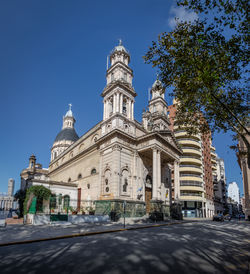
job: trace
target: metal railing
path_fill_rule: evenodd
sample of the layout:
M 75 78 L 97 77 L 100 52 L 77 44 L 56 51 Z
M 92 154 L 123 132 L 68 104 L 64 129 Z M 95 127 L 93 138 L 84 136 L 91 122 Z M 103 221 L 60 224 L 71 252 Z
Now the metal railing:
M 190 165 L 182 164 L 178 167 L 191 167 L 201 169 L 201 167 L 197 165 Z
M 196 193 L 184 192 L 180 192 L 180 196 L 193 196 L 202 197 L 202 193 Z
M 201 161 L 201 155 L 200 157 L 198 156 L 190 156 L 187 155 L 179 157 L 182 159 L 187 158 L 193 158 Z
M 180 173 L 180 177 L 193 177 L 202 178 L 202 176 L 201 175 L 193 174 L 192 173 L 188 174 L 184 173 L 186 174 Z
M 180 186 L 195 186 L 202 187 L 202 182 L 199 182 L 190 180 L 184 181 L 185 180 L 180 180 Z

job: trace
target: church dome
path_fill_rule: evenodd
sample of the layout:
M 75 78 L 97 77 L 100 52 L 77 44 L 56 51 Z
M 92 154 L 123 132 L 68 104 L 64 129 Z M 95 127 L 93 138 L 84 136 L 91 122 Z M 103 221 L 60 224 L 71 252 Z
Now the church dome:
M 56 137 L 54 142 L 56 142 L 65 140 L 66 141 L 70 141 L 74 142 L 78 140 L 79 138 L 74 128 L 65 128 L 61 130 Z

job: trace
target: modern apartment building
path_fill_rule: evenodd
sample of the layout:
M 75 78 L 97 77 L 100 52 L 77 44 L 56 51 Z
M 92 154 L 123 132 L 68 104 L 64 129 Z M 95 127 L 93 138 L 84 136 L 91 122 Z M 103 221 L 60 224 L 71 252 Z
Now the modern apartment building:
M 228 189 L 228 197 L 229 197 L 236 202 L 237 202 L 238 206 L 240 203 L 240 193 L 238 185 L 236 182 L 231 182 L 230 184 L 229 182 Z
M 212 217 L 214 213 L 214 203 L 213 198 L 214 196 L 211 157 L 211 139 L 210 135 L 204 135 L 194 134 L 190 136 L 186 131 L 177 125 L 174 124 L 177 108 L 175 99 L 172 105 L 168 107 L 169 118 L 171 124 L 170 128 L 174 131 L 176 138 L 183 151 L 183 155 L 180 159 L 180 195 L 179 199 L 182 205 L 182 209 L 184 217 Z

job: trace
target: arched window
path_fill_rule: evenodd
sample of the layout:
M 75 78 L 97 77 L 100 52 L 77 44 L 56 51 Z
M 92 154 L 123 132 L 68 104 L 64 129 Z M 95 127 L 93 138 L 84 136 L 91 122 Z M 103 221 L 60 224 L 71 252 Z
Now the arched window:
M 65 195 L 64 198 L 63 202 L 63 206 L 64 208 L 68 208 L 70 204 L 70 196 L 69 195 Z
M 106 170 L 104 176 L 105 177 L 104 182 L 104 193 L 109 193 L 110 191 L 110 187 L 109 183 L 110 183 L 111 174 L 110 170 Z
M 126 100 L 123 100 L 122 110 L 123 114 L 126 114 L 127 112 L 127 104 Z
M 81 173 L 78 175 L 78 179 L 81 179 L 82 178 L 82 174 Z
M 54 194 L 52 194 L 50 198 L 50 209 L 55 209 L 56 207 L 56 203 L 57 205 L 56 200 L 56 195 Z
M 128 180 L 126 177 L 124 180 L 123 188 L 123 192 L 127 192 Z
M 147 175 L 146 178 L 146 183 L 151 184 L 152 184 L 152 177 L 149 175 Z
M 91 171 L 91 175 L 97 174 L 96 173 L 96 169 L 94 167 Z
M 129 173 L 127 169 L 124 169 L 122 172 L 122 192 L 127 193 L 128 191 L 128 181 Z
M 68 182 L 71 182 L 71 178 L 70 179 L 69 177 Z

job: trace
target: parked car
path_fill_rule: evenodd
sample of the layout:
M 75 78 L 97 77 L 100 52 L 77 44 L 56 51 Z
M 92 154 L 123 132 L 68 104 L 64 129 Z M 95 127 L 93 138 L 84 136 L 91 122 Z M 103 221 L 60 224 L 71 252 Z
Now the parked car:
M 224 221 L 224 216 L 222 214 L 218 214 L 213 216 L 213 221 Z
M 231 221 L 232 217 L 230 214 L 228 214 L 224 216 L 224 220 L 226 220 Z

